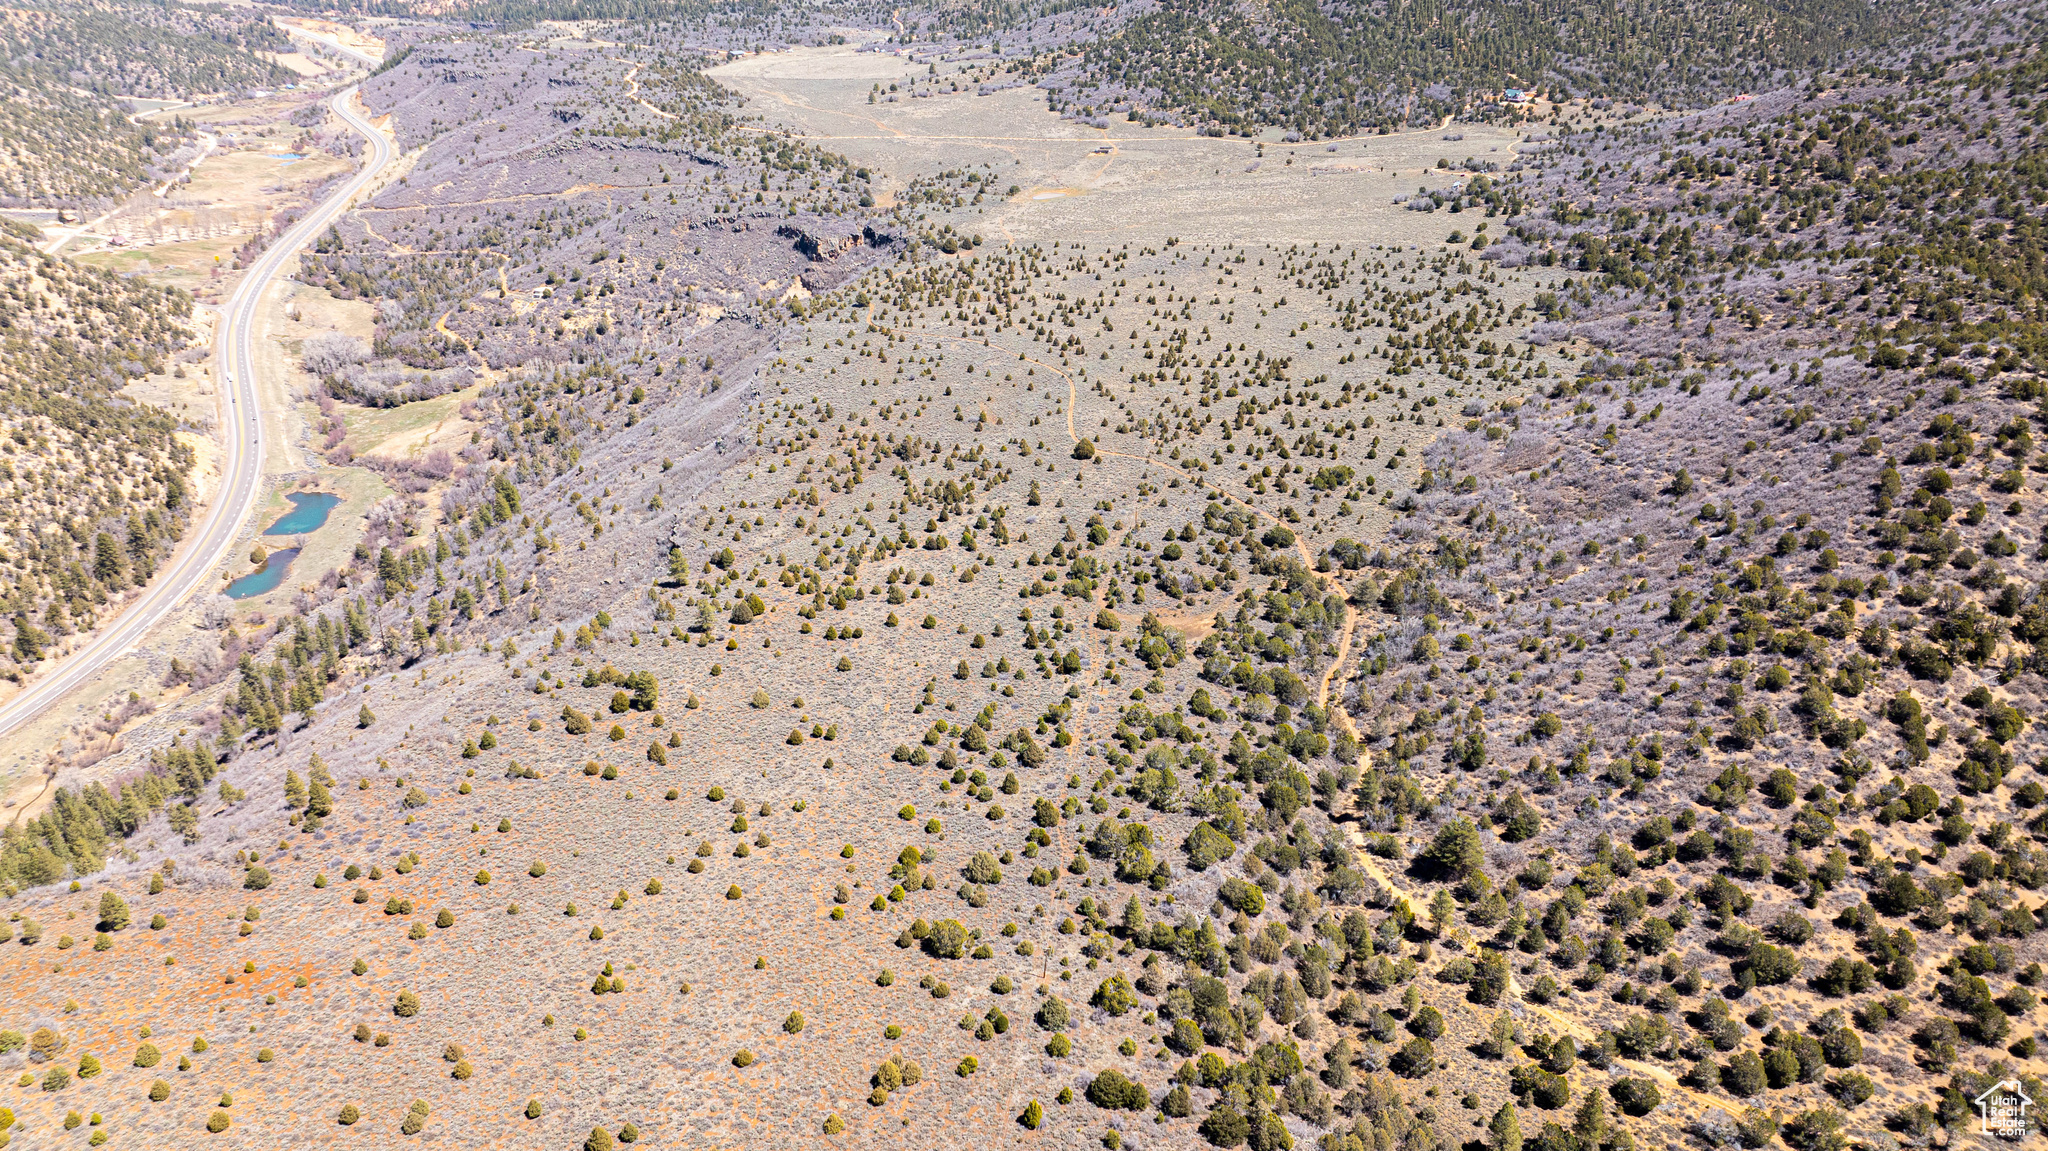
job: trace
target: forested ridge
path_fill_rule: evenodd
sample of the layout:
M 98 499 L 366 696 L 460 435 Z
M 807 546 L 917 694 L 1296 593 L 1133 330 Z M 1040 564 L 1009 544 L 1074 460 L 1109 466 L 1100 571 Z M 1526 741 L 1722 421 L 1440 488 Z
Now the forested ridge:
M 0 14 L 0 81 L 10 97 L 0 103 L 0 202 L 10 206 L 71 206 L 128 191 L 154 177 L 192 136 L 188 125 L 132 122 L 120 98 L 192 99 L 251 87 L 290 84 L 296 76 L 254 53 L 291 51 L 288 40 L 263 17 L 226 9 L 165 3 L 129 5 L 90 2 L 10 8 Z
M 118 395 L 131 377 L 175 369 L 170 359 L 189 340 L 190 295 L 41 254 L 14 236 L 0 237 L 0 611 L 12 624 L 0 674 L 16 679 L 44 658 L 56 638 L 89 628 L 115 595 L 145 582 L 182 534 L 190 512 L 192 448 L 176 439 L 179 418 Z
M 1161 117 L 1233 133 L 1278 126 L 1315 139 L 1435 122 L 1495 97 L 1506 88 L 1687 106 L 1761 89 L 1917 42 L 1926 32 L 1923 16 L 1908 6 L 1812 0 L 1780 5 L 1737 0 L 1668 5 L 1625 2 L 1447 3 L 1431 0 L 1317 4 L 1300 0 L 1256 6 L 1223 0 L 1172 0 L 1095 39 L 1078 43 L 1079 63 L 1062 65 L 1051 88 L 1054 106 L 1082 113 Z

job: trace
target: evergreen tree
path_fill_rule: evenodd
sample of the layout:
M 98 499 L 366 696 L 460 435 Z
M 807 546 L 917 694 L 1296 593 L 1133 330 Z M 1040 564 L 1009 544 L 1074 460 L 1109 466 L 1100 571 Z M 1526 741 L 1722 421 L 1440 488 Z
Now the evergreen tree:
M 1483 868 L 1484 859 L 1479 833 L 1475 825 L 1469 819 L 1461 818 L 1442 826 L 1421 858 L 1446 874 L 1462 880 Z
M 305 806 L 307 815 L 324 818 L 332 814 L 332 798 L 328 783 L 316 777 L 309 786 Z
M 1573 1131 L 1581 1146 L 1590 1149 L 1604 1146 L 1610 1140 L 1610 1120 L 1606 1110 L 1606 1094 L 1597 1090 L 1588 1090 L 1574 1117 Z
M 1523 1141 L 1515 1105 L 1511 1102 L 1503 1105 L 1496 1111 L 1488 1125 L 1487 1146 L 1490 1151 L 1521 1151 Z

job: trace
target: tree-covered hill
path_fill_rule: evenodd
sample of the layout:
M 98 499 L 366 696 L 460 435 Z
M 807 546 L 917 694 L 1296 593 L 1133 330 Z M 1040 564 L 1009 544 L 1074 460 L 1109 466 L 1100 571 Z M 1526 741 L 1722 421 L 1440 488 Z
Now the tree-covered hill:
M 130 377 L 165 368 L 167 356 L 186 344 L 190 296 L 42 255 L 15 235 L 0 236 L 0 510 L 0 614 L 12 621 L 8 646 L 0 656 L 0 676 L 15 678 L 41 659 L 56 638 L 90 626 L 114 596 L 145 581 L 181 535 L 190 510 L 192 450 L 174 437 L 179 421 L 161 410 L 133 403 L 116 394 Z
M 28 207 L 69 206 L 125 192 L 151 179 L 191 136 L 177 127 L 134 123 L 118 97 L 195 99 L 219 93 L 289 83 L 294 75 L 255 54 L 260 51 L 289 51 L 289 45 L 265 17 L 215 8 L 94 3 L 6 9 L 0 16 L 0 116 L 0 205 Z
M 1685 105 L 1766 88 L 1803 73 L 1914 42 L 1925 28 L 1920 17 L 1906 7 L 1818 0 L 1777 3 L 1731 0 L 1672 5 L 1612 0 L 1597 4 L 1544 0 L 1536 3 L 1462 2 L 1311 3 L 1300 0 L 1255 5 L 1227 0 L 1171 0 L 1130 20 L 1121 30 L 1080 46 L 1080 59 L 1052 83 L 1057 107 L 1171 117 L 1225 132 L 1279 126 L 1309 137 L 1355 134 L 1382 125 L 1431 123 L 1509 87 Z

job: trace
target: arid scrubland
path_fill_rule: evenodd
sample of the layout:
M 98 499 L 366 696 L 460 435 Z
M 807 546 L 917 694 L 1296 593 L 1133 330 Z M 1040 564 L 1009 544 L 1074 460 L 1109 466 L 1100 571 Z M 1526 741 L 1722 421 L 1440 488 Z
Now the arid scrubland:
M 377 463 L 399 482 L 346 567 L 314 580 L 284 619 L 237 619 L 198 689 L 133 731 L 118 773 L 68 779 L 47 815 L 9 832 L 0 1027 L 18 1136 L 163 1146 L 432 1141 L 511 1146 L 1201 1146 L 1608 1151 L 1689 1143 L 1834 1151 L 1960 1139 L 1985 1083 L 2036 1073 L 2042 867 L 2037 738 L 2043 537 L 2036 48 L 1992 49 L 1907 77 L 1859 72 L 1768 99 L 1575 131 L 1388 177 L 1357 239 L 1277 242 L 1220 235 L 1040 234 L 1030 169 L 990 157 L 880 171 L 856 149 L 903 148 L 915 121 L 859 84 L 789 98 L 793 113 L 857 126 L 801 138 L 702 74 L 701 43 L 673 30 L 545 28 L 421 38 L 364 90 L 409 151 L 409 169 L 306 255 L 302 280 L 379 306 L 374 339 L 306 349 L 331 405 L 399 406 L 460 389 L 475 433 L 459 452 Z M 353 458 L 342 419 L 329 416 L 329 460 Z M 1053 147 L 1021 120 L 1002 147 Z

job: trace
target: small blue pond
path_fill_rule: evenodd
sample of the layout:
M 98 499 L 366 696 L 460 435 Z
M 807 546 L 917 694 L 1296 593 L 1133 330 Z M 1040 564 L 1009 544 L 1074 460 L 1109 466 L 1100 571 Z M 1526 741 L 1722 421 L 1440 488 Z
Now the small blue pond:
M 232 599 L 244 599 L 263 594 L 274 589 L 280 584 L 299 553 L 299 549 L 282 549 L 269 554 L 264 568 L 234 580 L 227 588 L 225 594 Z
M 339 495 L 327 493 L 288 493 L 285 498 L 293 504 L 293 508 L 263 531 L 263 535 L 289 535 L 309 533 L 323 526 L 334 507 L 338 506 L 342 499 Z
M 270 158 L 282 159 L 286 162 L 279 167 L 289 166 L 305 158 L 303 154 L 297 153 L 280 153 L 276 154 L 270 154 Z

